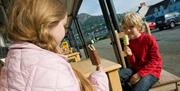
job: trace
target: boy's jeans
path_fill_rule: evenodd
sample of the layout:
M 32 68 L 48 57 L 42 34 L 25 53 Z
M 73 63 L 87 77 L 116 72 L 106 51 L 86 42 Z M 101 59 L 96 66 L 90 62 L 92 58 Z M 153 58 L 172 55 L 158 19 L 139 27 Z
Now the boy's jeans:
M 158 78 L 155 77 L 150 74 L 142 78 L 141 79 L 137 84 L 131 87 L 126 83 L 128 82 L 130 78 L 134 73 L 130 68 L 125 68 L 127 69 L 120 69 L 119 71 L 119 75 L 121 79 L 123 90 L 124 91 L 148 91 L 148 90 L 154 83 L 158 81 Z

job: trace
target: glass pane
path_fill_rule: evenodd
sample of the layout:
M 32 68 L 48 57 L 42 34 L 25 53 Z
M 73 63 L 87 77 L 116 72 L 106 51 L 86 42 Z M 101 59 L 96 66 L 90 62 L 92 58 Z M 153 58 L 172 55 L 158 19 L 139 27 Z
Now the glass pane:
M 111 43 L 109 30 L 107 28 L 105 23 L 104 18 L 102 15 L 101 9 L 98 0 L 83 0 L 82 4 L 81 6 L 77 17 L 80 25 L 81 31 L 85 40 L 87 45 L 91 43 L 92 40 L 95 43 L 93 44 L 97 50 L 98 53 L 100 57 L 108 59 L 116 62 L 116 58 Z M 86 57 L 84 55 L 84 51 L 82 48 L 81 51 L 82 59 L 86 59 Z

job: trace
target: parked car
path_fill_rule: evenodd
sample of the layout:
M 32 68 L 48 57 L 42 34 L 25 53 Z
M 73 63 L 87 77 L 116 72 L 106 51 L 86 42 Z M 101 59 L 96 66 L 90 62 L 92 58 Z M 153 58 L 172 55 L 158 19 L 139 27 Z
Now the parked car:
M 156 23 L 154 22 L 148 22 L 149 28 L 151 30 L 157 29 L 156 28 Z
M 169 13 L 162 16 L 156 18 L 155 20 L 157 28 L 159 28 L 159 30 L 162 30 L 166 28 L 174 28 L 179 21 L 180 23 L 180 13 L 178 12 L 171 12 L 173 13 Z

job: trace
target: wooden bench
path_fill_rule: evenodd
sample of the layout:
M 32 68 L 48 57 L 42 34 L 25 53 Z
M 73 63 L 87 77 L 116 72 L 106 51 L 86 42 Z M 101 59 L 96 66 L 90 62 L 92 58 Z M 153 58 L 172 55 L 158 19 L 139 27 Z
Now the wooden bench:
M 148 91 L 166 91 L 173 90 L 180 91 L 180 78 L 164 70 L 162 70 L 160 79 L 157 83 L 153 85 L 151 89 Z M 120 57 L 123 57 L 120 59 L 122 59 L 121 61 L 123 68 L 126 68 L 126 63 L 124 57 L 126 57 L 126 55 L 125 55 L 121 45 L 120 39 L 123 38 L 124 34 L 123 32 L 117 33 L 119 32 L 115 31 L 115 34 L 117 45 L 118 43 L 117 47 L 118 45 L 118 50 L 120 53 Z
M 155 83 L 149 91 L 172 91 L 170 90 L 180 91 L 180 78 L 164 70 L 162 70 L 161 75 L 161 77 L 157 83 Z
M 62 48 L 63 54 L 65 55 L 73 53 L 73 48 Z
M 62 54 L 67 56 L 68 63 L 69 62 L 77 62 L 81 60 L 80 55 L 80 53 L 79 52 L 75 52 L 74 53 L 73 48 L 62 48 L 62 52 L 63 50 Z
M 69 58 L 67 60 L 70 62 L 77 62 L 81 60 L 80 55 L 80 53 L 79 52 L 75 52 L 73 53 L 67 54 L 65 55 Z

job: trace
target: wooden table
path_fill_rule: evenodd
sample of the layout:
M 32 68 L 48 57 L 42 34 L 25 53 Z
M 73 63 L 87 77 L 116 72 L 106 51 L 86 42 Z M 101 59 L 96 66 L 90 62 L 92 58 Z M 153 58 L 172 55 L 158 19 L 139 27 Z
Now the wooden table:
M 110 87 L 112 90 L 113 91 L 122 91 L 121 83 L 119 77 L 118 73 L 118 69 L 121 68 L 121 65 L 110 61 L 106 59 L 102 58 L 100 58 L 101 62 L 101 64 L 105 72 L 106 72 L 109 79 Z M 90 59 L 85 59 L 87 60 L 83 60 L 78 62 L 71 63 L 72 66 L 77 70 L 84 74 L 84 76 L 88 77 L 91 73 L 95 71 L 96 67 L 95 65 L 94 67 L 91 63 Z

